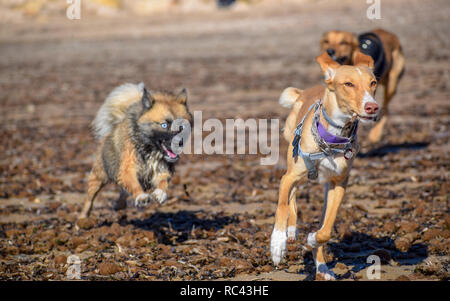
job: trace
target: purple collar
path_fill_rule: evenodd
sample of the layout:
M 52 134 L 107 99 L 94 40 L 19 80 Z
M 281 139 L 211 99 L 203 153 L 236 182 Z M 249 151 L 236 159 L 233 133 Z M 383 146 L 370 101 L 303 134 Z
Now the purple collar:
M 343 137 L 334 135 L 327 131 L 323 125 L 321 124 L 319 120 L 317 120 L 317 128 L 319 136 L 326 142 L 330 144 L 346 144 L 350 142 L 351 141 L 350 138 Z

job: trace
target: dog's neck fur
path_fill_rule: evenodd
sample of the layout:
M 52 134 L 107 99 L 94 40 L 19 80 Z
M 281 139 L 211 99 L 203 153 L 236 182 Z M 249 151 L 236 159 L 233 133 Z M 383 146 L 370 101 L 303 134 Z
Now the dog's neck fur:
M 327 88 L 324 95 L 323 99 L 323 103 L 324 109 L 328 115 L 335 123 L 343 128 L 351 121 L 352 117 L 347 114 L 343 113 L 340 109 L 337 102 L 337 97 L 335 93 Z M 320 122 L 324 125 L 327 130 L 334 135 L 342 136 L 343 129 L 340 129 L 330 125 L 321 114 L 320 118 Z

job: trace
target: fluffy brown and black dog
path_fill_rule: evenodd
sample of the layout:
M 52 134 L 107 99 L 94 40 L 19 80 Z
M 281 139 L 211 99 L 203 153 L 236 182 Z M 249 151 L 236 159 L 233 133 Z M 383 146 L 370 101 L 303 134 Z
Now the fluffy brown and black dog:
M 187 94 L 185 88 L 177 95 L 167 92 L 149 92 L 142 83 L 138 85 L 132 84 L 125 84 L 114 89 L 99 110 L 93 123 L 94 132 L 100 143 L 96 159 L 88 179 L 88 187 L 87 198 L 79 218 L 87 217 L 91 211 L 95 197 L 105 184 L 112 182 L 117 184 L 122 188 L 116 208 L 124 208 L 129 194 L 133 197 L 137 205 L 142 205 L 154 200 L 162 204 L 166 200 L 168 184 L 174 172 L 174 167 L 180 157 L 172 148 L 173 143 L 180 145 L 181 141 L 174 141 L 176 137 L 179 138 L 180 128 L 172 130 L 172 124 L 176 121 L 182 120 L 192 123 L 192 117 L 187 106 Z
M 377 124 L 371 131 L 368 138 L 372 142 L 376 142 L 380 141 L 387 118 L 388 112 L 388 106 L 390 101 L 396 92 L 399 80 L 404 71 L 405 61 L 400 42 L 396 35 L 383 29 L 377 29 L 358 35 L 351 32 L 334 30 L 325 33 L 322 37 L 320 44 L 321 52 L 325 51 L 337 62 L 344 65 L 354 65 L 355 52 L 362 52 L 373 57 L 375 65 L 374 72 L 378 82 L 384 87 L 384 99 L 380 116 L 381 118 Z

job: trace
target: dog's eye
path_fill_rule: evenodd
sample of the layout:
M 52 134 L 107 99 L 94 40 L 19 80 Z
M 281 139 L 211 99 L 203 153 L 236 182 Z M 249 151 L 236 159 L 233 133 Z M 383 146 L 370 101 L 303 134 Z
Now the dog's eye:
M 350 82 L 345 82 L 344 85 L 348 87 L 354 87 L 354 84 Z
M 328 44 L 330 42 L 328 40 L 324 40 L 323 42 L 324 44 Z
M 378 84 L 377 83 L 376 81 L 372 81 L 370 85 L 372 86 L 370 87 L 374 87 Z
M 165 123 L 161 123 L 161 127 L 164 129 L 167 129 L 168 128 L 168 124 L 164 122 Z
M 349 44 L 345 41 L 343 41 L 339 43 L 341 44 L 339 45 L 345 45 Z

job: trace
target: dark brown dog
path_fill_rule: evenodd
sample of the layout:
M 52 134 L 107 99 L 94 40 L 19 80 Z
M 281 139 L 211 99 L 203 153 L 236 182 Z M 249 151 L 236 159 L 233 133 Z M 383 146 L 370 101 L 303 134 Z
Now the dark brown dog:
M 376 29 L 372 31 L 358 36 L 351 32 L 333 30 L 324 34 L 320 42 L 321 52 L 326 51 L 336 62 L 346 65 L 354 65 L 355 52 L 362 52 L 365 54 L 371 55 L 375 62 L 375 66 L 374 73 L 377 77 L 378 82 L 384 87 L 384 99 L 380 116 L 381 118 L 369 134 L 369 139 L 372 143 L 380 141 L 387 118 L 388 114 L 388 106 L 390 101 L 396 92 L 399 80 L 404 70 L 405 60 L 399 40 L 397 36 L 389 32 L 382 29 Z

